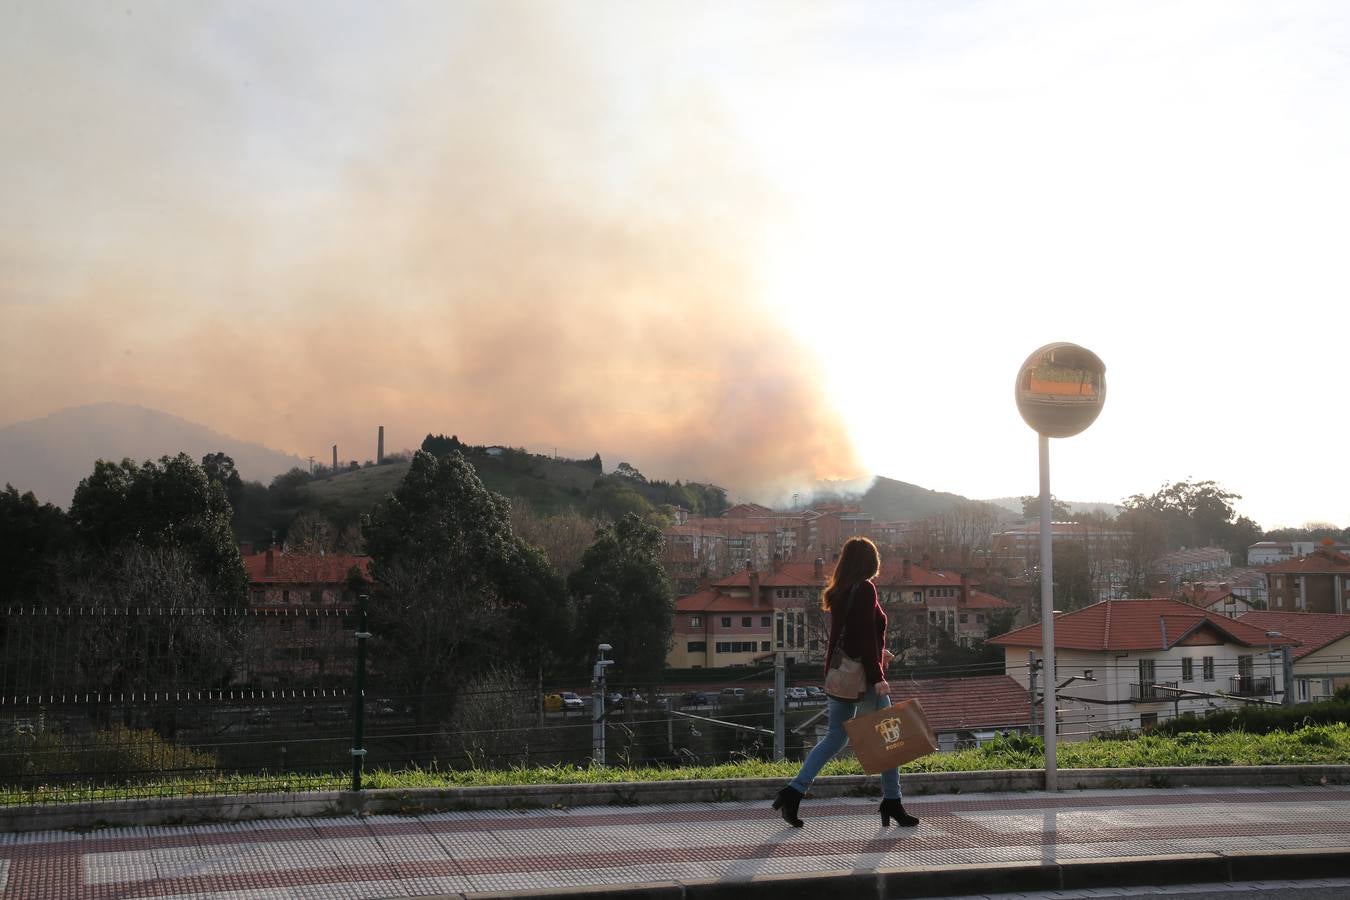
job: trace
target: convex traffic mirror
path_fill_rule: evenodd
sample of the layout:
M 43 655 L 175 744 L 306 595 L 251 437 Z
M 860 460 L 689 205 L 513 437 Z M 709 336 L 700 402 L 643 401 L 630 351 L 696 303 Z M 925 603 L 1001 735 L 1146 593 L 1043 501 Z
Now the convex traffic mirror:
M 1094 353 L 1072 343 L 1053 343 L 1044 346 L 1032 353 L 1020 369 L 1016 385 L 1017 406 L 1024 421 L 1041 435 L 1050 438 L 1070 437 L 1083 431 L 1096 420 L 1104 404 L 1106 389 L 1104 364 Z

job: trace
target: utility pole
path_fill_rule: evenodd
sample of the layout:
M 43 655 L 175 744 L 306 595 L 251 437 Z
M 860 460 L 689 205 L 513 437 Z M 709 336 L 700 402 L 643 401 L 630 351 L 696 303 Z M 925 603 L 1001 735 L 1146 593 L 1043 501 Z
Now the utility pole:
M 593 759 L 596 765 L 605 766 L 605 722 L 606 668 L 614 664 L 613 660 L 606 659 L 605 654 L 613 649 L 609 643 L 601 643 L 598 647 L 598 656 L 593 669 Z

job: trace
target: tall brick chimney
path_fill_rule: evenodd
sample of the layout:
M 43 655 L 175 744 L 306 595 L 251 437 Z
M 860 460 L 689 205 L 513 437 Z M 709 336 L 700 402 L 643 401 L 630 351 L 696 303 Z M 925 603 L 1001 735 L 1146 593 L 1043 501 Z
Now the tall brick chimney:
M 758 571 L 751 567 L 748 574 L 749 582 L 749 590 L 751 602 L 754 608 L 759 608 L 760 604 L 760 579 Z
M 377 455 L 377 464 L 382 463 L 384 452 L 384 426 L 378 426 Z
M 904 584 L 908 584 L 911 580 L 912 576 L 912 566 L 910 558 L 902 558 L 902 568 L 901 579 Z
M 959 604 L 963 606 L 968 605 L 969 599 L 969 576 L 965 573 L 961 573 L 960 578 L 960 587 Z
M 824 572 L 824 559 L 818 556 L 814 561 L 813 571 L 815 580 L 819 582 L 823 581 L 825 577 Z
M 273 576 L 275 573 L 275 565 L 274 561 L 275 551 L 275 547 L 270 547 L 266 550 L 265 559 L 264 576 Z

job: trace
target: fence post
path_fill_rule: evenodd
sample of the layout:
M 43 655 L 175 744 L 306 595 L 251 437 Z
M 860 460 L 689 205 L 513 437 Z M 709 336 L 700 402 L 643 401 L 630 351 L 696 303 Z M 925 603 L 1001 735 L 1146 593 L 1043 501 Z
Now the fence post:
M 366 753 L 364 746 L 364 707 L 365 671 L 367 643 L 371 635 L 367 630 L 368 594 L 361 594 L 358 598 L 358 621 L 355 636 L 357 642 L 355 671 L 354 726 L 353 742 L 351 751 L 352 761 L 352 791 L 357 792 L 362 791 L 362 776 L 363 760 Z
M 1028 689 L 1030 710 L 1030 733 L 1033 738 L 1038 735 L 1036 701 L 1038 664 L 1035 651 L 1028 651 L 1029 669 L 1029 685 Z
M 1294 690 L 1295 686 L 1292 659 L 1292 651 L 1290 645 L 1281 646 L 1281 655 L 1282 677 L 1284 689 L 1282 701 L 1283 705 L 1294 705 L 1296 699 Z
M 773 705 L 774 717 L 774 742 L 773 757 L 774 761 L 781 761 L 785 760 L 786 706 L 785 650 L 780 649 L 775 652 L 774 691 Z

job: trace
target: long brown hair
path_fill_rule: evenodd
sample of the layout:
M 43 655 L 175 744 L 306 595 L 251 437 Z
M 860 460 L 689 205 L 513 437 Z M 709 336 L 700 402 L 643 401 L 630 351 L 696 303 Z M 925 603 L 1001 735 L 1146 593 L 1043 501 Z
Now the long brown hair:
M 846 541 L 840 553 L 832 574 L 821 596 L 821 609 L 830 612 L 835 601 L 847 596 L 848 592 L 852 587 L 876 576 L 880 570 L 880 559 L 877 546 L 867 537 L 855 536 Z

